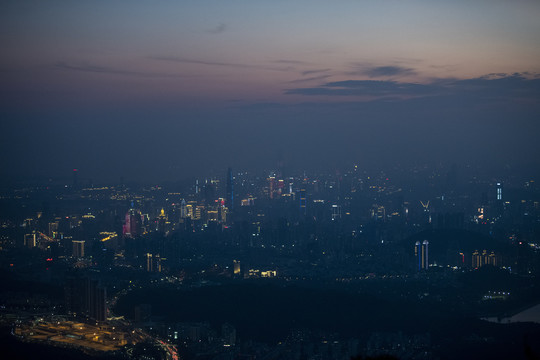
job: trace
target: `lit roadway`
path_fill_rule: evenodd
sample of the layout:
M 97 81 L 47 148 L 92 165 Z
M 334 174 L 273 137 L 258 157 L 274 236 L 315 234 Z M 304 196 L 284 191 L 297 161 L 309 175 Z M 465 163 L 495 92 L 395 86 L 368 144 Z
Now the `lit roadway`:
M 166 351 L 167 356 L 167 360 L 179 360 L 179 358 L 177 352 L 176 347 L 156 338 L 157 345 L 158 344 L 165 351 Z

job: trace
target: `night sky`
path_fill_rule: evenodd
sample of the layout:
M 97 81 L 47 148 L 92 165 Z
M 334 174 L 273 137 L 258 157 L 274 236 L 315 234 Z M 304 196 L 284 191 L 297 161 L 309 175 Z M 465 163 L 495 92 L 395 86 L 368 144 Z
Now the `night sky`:
M 290 169 L 337 169 L 355 164 L 368 167 L 420 164 L 424 162 L 488 167 L 496 172 L 507 169 L 538 174 L 540 167 L 540 2 L 536 1 L 239 1 L 3 1 L 0 5 L 0 141 L 2 182 L 32 177 L 69 177 L 72 168 L 79 168 L 81 177 L 102 181 L 124 178 L 140 181 L 160 181 L 223 173 L 229 165 L 237 169 L 273 169 L 279 159 Z

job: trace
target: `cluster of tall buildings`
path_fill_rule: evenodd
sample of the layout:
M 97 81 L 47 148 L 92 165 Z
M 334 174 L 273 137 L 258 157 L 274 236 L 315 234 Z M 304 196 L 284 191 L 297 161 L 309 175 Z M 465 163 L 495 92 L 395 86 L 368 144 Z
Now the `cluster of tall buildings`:
M 95 280 L 88 277 L 77 274 L 72 274 L 66 278 L 66 281 L 64 289 L 65 293 L 65 302 L 68 313 L 79 318 L 88 318 L 99 322 L 107 320 L 106 291 L 105 287 L 101 286 L 98 280 Z
M 417 241 L 415 244 L 415 256 L 418 270 L 424 270 L 428 268 L 429 266 L 429 244 L 428 240 L 421 241 L 423 242 Z
M 486 265 L 499 266 L 501 262 L 500 256 L 493 251 L 489 252 L 486 250 L 481 251 L 475 250 L 472 255 L 472 268 L 479 268 Z

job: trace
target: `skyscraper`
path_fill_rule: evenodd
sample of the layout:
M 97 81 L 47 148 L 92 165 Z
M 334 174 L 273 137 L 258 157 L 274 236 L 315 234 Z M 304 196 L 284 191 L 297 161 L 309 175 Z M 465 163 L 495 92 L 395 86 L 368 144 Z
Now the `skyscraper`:
M 331 218 L 333 221 L 337 219 L 341 219 L 341 206 L 339 205 L 334 204 L 331 208 Z
M 72 240 L 73 249 L 72 250 L 72 256 L 77 258 L 81 258 L 85 257 L 85 241 L 83 240 Z
M 31 248 L 35 247 L 37 244 L 36 240 L 37 240 L 35 231 L 34 233 L 33 231 L 32 233 L 24 235 L 24 246 Z
M 133 209 L 133 203 L 132 208 L 128 210 L 125 216 L 125 223 L 123 227 L 123 233 L 124 237 L 129 237 L 133 238 L 140 235 L 142 230 L 142 221 L 140 211 Z
M 88 280 L 88 287 L 87 292 L 88 316 L 92 319 L 99 321 L 105 321 L 107 316 L 106 297 L 106 289 L 99 285 L 99 281 L 95 280 Z
M 226 193 L 227 191 L 226 198 L 226 205 L 230 212 L 234 210 L 234 196 L 235 198 L 234 189 L 234 177 L 232 171 L 233 170 L 229 167 L 227 171 L 226 188 Z
M 415 254 L 418 271 L 419 270 L 427 269 L 429 265 L 428 250 L 429 243 L 426 239 L 422 243 L 418 240 L 415 244 Z
M 106 289 L 99 284 L 99 281 L 84 277 L 77 273 L 69 275 L 66 279 L 64 291 L 65 289 L 66 310 L 71 314 L 80 318 L 88 317 L 97 321 L 105 321 L 107 316 L 106 297 Z
M 186 201 L 183 199 L 182 199 L 180 207 L 180 218 L 182 219 L 186 219 L 184 218 L 188 217 Z
M 307 203 L 306 198 L 306 191 L 304 185 L 300 190 L 300 195 L 299 199 L 300 211 L 301 215 L 306 215 L 306 207 Z

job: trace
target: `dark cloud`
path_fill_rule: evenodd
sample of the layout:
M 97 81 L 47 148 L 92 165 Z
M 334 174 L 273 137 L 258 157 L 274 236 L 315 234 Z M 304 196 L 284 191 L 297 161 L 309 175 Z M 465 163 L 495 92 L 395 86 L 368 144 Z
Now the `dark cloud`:
M 209 30 L 206 32 L 213 34 L 219 34 L 225 32 L 227 29 L 227 25 L 223 23 L 220 24 L 216 26 L 216 27 Z
M 470 79 L 436 79 L 426 84 L 407 83 L 394 81 L 350 80 L 327 83 L 317 87 L 289 89 L 284 92 L 288 94 L 342 96 L 398 97 L 399 98 L 444 96 L 449 97 L 469 97 L 473 100 L 526 100 L 539 102 L 540 96 L 540 79 L 524 77 L 522 73 L 510 74 L 496 74 L 497 78 L 493 78 L 493 73 L 489 76 Z
M 486 100 L 504 100 L 508 99 L 519 100 L 530 100 L 537 103 L 540 102 L 540 79 L 535 78 L 531 79 L 526 77 L 521 73 L 515 73 L 511 75 L 498 74 L 497 78 L 489 77 L 483 77 L 471 79 L 459 80 L 447 83 L 442 83 L 441 86 L 452 94 L 460 94 Z
M 178 77 L 186 77 L 181 75 L 168 73 L 158 73 L 126 70 L 110 67 L 101 66 L 88 64 L 71 64 L 64 62 L 57 62 L 54 66 L 55 68 L 64 70 L 82 72 L 109 74 L 123 75 L 141 77 L 161 77 L 165 78 Z
M 415 73 L 414 69 L 410 68 L 407 68 L 399 66 L 380 66 L 368 68 L 363 70 L 363 73 L 371 78 L 384 77 L 402 76 L 407 75 L 414 75 Z
M 350 63 L 350 67 L 354 70 L 343 73 L 346 75 L 353 76 L 359 76 L 373 78 L 392 78 L 401 77 L 409 75 L 415 75 L 416 71 L 412 68 L 404 66 L 398 65 L 404 61 L 394 61 L 394 65 L 377 66 L 371 63 L 366 63 L 360 62 Z

